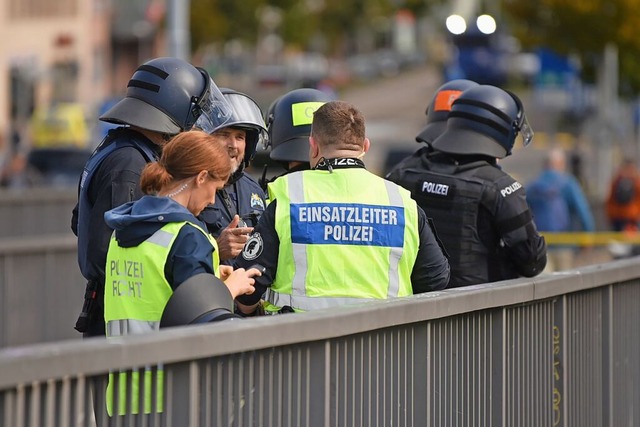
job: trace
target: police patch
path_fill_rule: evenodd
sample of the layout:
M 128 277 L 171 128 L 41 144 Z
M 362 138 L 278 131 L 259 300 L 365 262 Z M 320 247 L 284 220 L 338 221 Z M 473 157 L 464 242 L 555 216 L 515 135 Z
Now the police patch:
M 263 210 L 264 210 L 264 203 L 263 201 L 258 194 L 254 193 L 252 193 L 250 201 L 251 208 L 258 208 L 258 207 Z
M 248 240 L 245 244 L 243 249 L 242 256 L 245 260 L 253 260 L 260 256 L 263 250 L 263 241 L 261 237 L 260 233 L 254 233 Z
M 510 185 L 500 190 L 500 193 L 503 198 L 515 192 L 519 189 L 523 187 L 522 186 L 519 182 L 516 181 Z

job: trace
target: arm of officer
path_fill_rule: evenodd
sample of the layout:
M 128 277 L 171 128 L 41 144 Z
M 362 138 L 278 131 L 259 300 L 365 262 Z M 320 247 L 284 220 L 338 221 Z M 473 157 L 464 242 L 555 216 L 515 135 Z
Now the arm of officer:
M 538 232 L 531 213 L 526 201 L 526 193 L 523 187 L 512 193 L 496 198 L 495 224 L 499 235 L 506 248 L 506 253 L 519 275 L 526 277 L 533 277 L 541 273 L 546 265 L 547 259 L 546 255 L 547 249 L 544 237 Z
M 448 285 L 450 274 L 450 266 L 448 260 L 424 211 L 418 205 L 418 224 L 420 235 L 420 245 L 411 276 L 412 285 L 414 294 L 444 289 Z
M 263 294 L 273 281 L 276 275 L 279 249 L 279 239 L 275 229 L 275 212 L 277 203 L 275 200 L 269 204 L 259 220 L 240 255 L 234 260 L 233 267 L 249 269 L 253 264 L 259 264 L 265 268 L 264 273 L 260 276 L 255 278 L 255 292 L 250 295 L 245 295 L 239 296 L 236 300 L 238 306 L 243 313 L 250 313 L 255 310 Z
M 204 236 L 202 232 L 187 223 L 179 232 L 170 250 L 168 258 L 164 268 L 165 277 L 174 290 L 182 283 L 193 276 L 202 273 L 215 274 L 212 255 L 213 247 L 208 239 Z

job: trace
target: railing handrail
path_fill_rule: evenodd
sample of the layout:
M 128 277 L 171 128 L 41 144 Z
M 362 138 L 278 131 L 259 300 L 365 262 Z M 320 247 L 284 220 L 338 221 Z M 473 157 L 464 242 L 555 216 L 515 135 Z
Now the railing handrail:
M 636 257 L 547 275 L 451 289 L 408 297 L 313 312 L 256 318 L 242 321 L 228 321 L 224 323 L 174 328 L 143 335 L 105 339 L 73 340 L 0 349 L 0 390 L 19 384 L 81 374 L 90 375 L 112 370 L 154 363 L 170 363 L 344 336 L 389 327 L 451 316 L 462 313 L 519 304 L 626 281 L 640 276 L 640 264 Z M 321 322 L 323 328 L 316 327 Z
M 10 237 L 0 238 L 0 255 L 13 255 L 26 253 L 41 252 L 45 248 L 50 251 L 65 250 L 77 248 L 77 238 L 69 229 L 69 232 L 56 234 L 19 237 Z
M 53 201 L 57 203 L 71 203 L 77 201 L 77 189 L 71 188 L 55 188 L 44 187 L 40 188 L 33 188 L 16 190 L 6 189 L 0 189 L 0 206 L 6 205 L 11 206 L 18 204 L 22 205 L 30 203 L 42 205 L 46 202 Z

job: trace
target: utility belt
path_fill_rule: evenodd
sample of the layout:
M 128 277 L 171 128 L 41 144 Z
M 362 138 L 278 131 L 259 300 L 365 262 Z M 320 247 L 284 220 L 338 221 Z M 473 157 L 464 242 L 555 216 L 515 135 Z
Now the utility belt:
M 102 282 L 95 280 L 89 280 L 86 285 L 84 300 L 81 312 L 74 327 L 78 332 L 85 333 L 89 331 L 89 325 L 97 320 L 100 320 L 99 317 L 103 317 L 103 310 L 102 297 L 104 294 L 104 287 Z

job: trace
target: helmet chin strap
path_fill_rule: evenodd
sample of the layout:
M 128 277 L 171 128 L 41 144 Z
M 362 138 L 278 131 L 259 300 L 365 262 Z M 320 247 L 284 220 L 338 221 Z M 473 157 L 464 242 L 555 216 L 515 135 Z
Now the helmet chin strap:
M 227 181 L 226 185 L 229 185 L 235 183 L 242 176 L 244 169 L 244 161 L 240 163 L 240 164 L 236 170 L 232 172 L 228 180 Z

